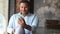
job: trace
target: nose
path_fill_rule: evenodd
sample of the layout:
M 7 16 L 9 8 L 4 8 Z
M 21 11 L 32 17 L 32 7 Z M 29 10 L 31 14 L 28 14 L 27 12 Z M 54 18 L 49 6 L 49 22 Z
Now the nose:
M 25 10 L 25 8 L 22 9 Z

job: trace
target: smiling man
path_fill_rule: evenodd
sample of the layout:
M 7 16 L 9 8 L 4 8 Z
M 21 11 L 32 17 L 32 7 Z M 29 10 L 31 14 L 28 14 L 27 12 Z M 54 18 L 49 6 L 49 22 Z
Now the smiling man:
M 9 21 L 9 24 L 7 30 L 8 28 L 7 32 L 11 34 L 33 34 L 33 31 L 35 31 L 38 25 L 38 21 L 39 21 L 37 16 L 34 14 L 29 13 L 30 7 L 30 5 L 28 1 L 21 1 L 19 6 L 20 8 L 20 9 L 19 13 L 12 15 L 12 16 Z

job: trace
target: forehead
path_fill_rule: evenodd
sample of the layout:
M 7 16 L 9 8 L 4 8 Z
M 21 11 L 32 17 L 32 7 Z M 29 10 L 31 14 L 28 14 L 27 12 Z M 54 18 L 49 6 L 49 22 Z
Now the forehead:
M 29 6 L 29 4 L 24 2 L 21 2 L 20 5 L 24 5 Z

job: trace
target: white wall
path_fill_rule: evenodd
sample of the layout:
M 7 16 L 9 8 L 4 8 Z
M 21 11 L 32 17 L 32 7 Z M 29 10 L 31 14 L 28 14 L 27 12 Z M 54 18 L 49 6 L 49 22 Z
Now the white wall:
M 8 19 L 8 0 L 0 0 L 0 14 L 4 15 L 2 16 L 4 17 L 0 16 L 1 17 L 5 19 L 5 21 L 1 19 L 3 21 L 4 21 L 5 24 L 2 24 L 7 27 Z M 0 34 L 6 34 L 6 31 L 4 33 L 3 30 L 0 30 Z M 4 26 L 5 31 L 6 29 Z M 0 22 L 0 24 L 1 24 L 1 23 Z

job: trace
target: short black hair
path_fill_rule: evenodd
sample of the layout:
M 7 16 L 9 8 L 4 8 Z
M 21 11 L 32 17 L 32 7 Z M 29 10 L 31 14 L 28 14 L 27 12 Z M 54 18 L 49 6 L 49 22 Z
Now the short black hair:
M 27 3 L 28 5 L 29 6 L 30 6 L 30 2 L 25 0 L 24 1 L 20 1 L 19 5 L 22 3 Z

